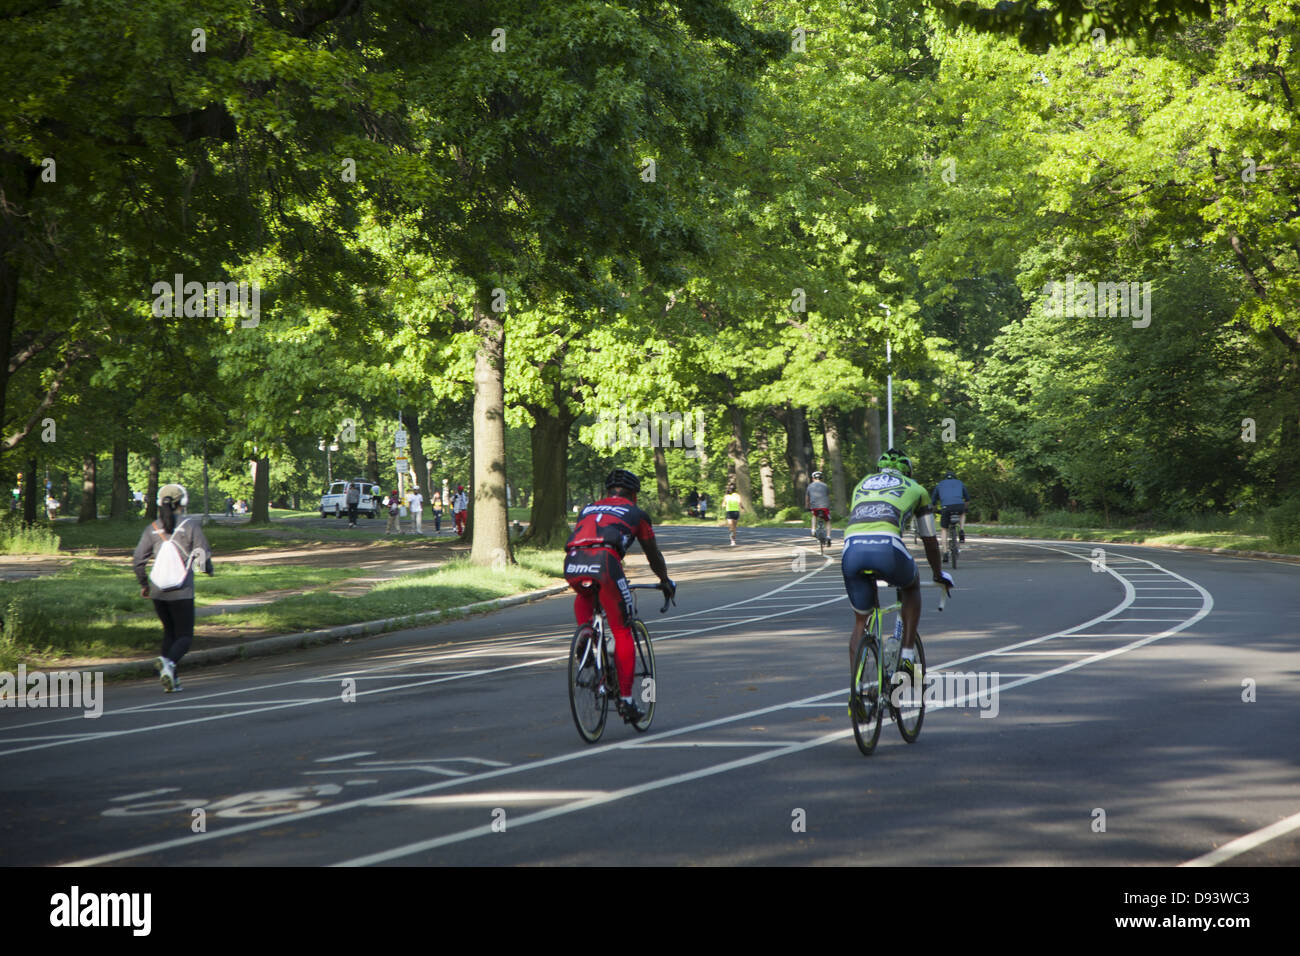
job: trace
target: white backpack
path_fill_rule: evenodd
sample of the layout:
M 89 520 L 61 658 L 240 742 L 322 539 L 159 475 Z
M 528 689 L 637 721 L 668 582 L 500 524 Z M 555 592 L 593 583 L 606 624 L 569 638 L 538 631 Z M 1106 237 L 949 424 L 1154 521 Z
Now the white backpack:
M 183 586 L 188 575 L 194 555 L 185 556 L 174 540 L 176 532 L 180 530 L 182 522 L 177 524 L 170 537 L 159 528 L 159 533 L 163 538 L 163 542 L 156 555 L 154 563 L 149 575 L 150 582 L 160 590 L 165 591 L 177 589 Z

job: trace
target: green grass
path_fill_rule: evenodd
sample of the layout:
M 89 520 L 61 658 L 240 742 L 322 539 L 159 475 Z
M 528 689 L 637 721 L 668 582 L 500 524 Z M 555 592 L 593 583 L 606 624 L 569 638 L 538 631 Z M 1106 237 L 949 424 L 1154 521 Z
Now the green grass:
M 461 559 L 435 570 L 403 576 L 380 584 L 363 596 L 346 598 L 327 593 L 293 596 L 250 611 L 220 616 L 222 624 L 254 628 L 274 633 L 292 633 L 372 620 L 407 616 L 433 610 L 441 610 L 545 587 L 558 583 L 557 574 L 561 564 L 555 562 L 549 575 L 524 564 L 500 569 L 474 567 Z
M 71 567 L 37 578 L 5 583 L 0 591 L 0 609 L 6 621 L 0 641 L 0 669 L 12 670 L 19 660 L 122 656 L 156 644 L 161 630 L 150 601 L 141 597 L 135 579 L 128 569 L 106 562 L 79 560 Z M 284 589 L 325 586 L 364 573 L 358 568 L 313 568 L 286 566 L 261 567 L 219 564 L 213 577 L 199 575 L 196 603 L 200 608 L 225 599 Z
M 1158 529 L 1115 529 L 1082 527 L 1074 528 L 1044 525 L 1022 524 L 1014 526 L 968 523 L 966 531 L 1004 537 L 1033 538 L 1155 545 L 1176 545 L 1249 551 L 1262 551 L 1287 554 L 1300 554 L 1300 542 L 1282 546 L 1266 535 L 1252 534 L 1231 531 L 1205 532 Z
M 11 514 L 0 516 L 0 554 L 57 554 L 59 541 L 57 536 L 43 517 L 38 519 L 38 523 L 30 527 L 23 527 L 20 518 Z
M 289 633 L 450 608 L 561 583 L 562 551 L 519 550 L 518 565 L 500 569 L 474 567 L 461 559 L 436 570 L 407 575 L 380 584 L 361 597 L 340 597 L 323 589 L 339 580 L 360 575 L 360 569 L 316 569 L 282 566 L 270 567 L 220 566 L 215 577 L 199 576 L 197 604 L 201 607 L 226 598 L 285 588 L 316 588 L 309 593 L 285 597 L 264 606 L 200 619 L 198 625 L 213 624 L 259 631 L 260 635 Z M 70 658 L 132 657 L 155 653 L 162 633 L 150 603 L 140 597 L 133 578 L 120 565 L 80 560 L 76 566 L 42 578 L 6 584 L 3 598 L 6 629 L 0 640 L 0 669 L 13 670 L 21 660 L 30 664 Z M 196 639 L 195 649 L 203 647 L 202 636 Z
M 287 525 L 277 518 L 269 525 L 231 525 L 213 522 L 203 529 L 217 556 L 237 552 L 263 550 L 295 545 L 341 541 L 366 541 L 385 540 L 387 544 L 399 547 L 432 547 L 437 539 L 423 539 L 408 535 L 383 537 L 384 520 L 359 518 L 359 528 L 368 528 L 380 534 L 363 534 L 347 529 L 345 521 L 340 520 L 338 528 L 310 529 Z M 61 519 L 52 527 L 59 543 L 58 552 L 94 552 L 103 549 L 133 550 L 147 524 L 141 517 L 125 520 L 101 520 L 79 524 L 73 519 Z M 57 553 L 52 550 L 31 550 L 17 553 Z M 410 530 L 408 518 L 403 521 L 403 529 Z M 0 530 L 0 554 L 5 539 Z

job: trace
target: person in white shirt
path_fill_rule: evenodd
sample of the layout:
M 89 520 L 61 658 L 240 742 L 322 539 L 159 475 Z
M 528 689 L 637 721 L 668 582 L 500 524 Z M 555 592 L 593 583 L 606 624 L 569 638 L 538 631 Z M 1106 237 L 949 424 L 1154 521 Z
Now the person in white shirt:
M 458 486 L 457 492 L 453 498 L 453 512 L 457 536 L 463 536 L 466 530 L 467 521 L 468 497 L 463 486 Z
M 413 520 L 413 533 L 418 534 L 422 534 L 422 513 L 424 504 L 422 495 L 417 488 L 412 490 L 409 494 L 407 499 Z

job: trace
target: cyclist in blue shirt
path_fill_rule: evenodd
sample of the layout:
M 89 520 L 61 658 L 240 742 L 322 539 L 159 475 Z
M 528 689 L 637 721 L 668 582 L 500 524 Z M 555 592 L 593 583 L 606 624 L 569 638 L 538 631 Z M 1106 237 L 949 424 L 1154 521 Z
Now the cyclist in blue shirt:
M 956 478 L 955 473 L 950 470 L 945 473 L 945 478 L 937 484 L 931 494 L 932 501 L 941 514 L 940 527 L 946 529 L 950 524 L 953 516 L 958 516 L 959 541 L 965 543 L 964 526 L 966 518 L 967 504 L 970 499 L 966 487 L 962 481 Z

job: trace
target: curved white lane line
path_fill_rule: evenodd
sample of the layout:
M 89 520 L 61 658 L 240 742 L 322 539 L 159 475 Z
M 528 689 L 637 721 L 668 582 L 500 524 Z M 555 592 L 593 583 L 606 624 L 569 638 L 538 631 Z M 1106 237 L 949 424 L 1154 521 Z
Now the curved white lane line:
M 1300 828 L 1300 811 L 1275 823 L 1233 840 L 1210 852 L 1179 865 L 1183 867 L 1211 867 L 1245 853 L 1263 844 Z

